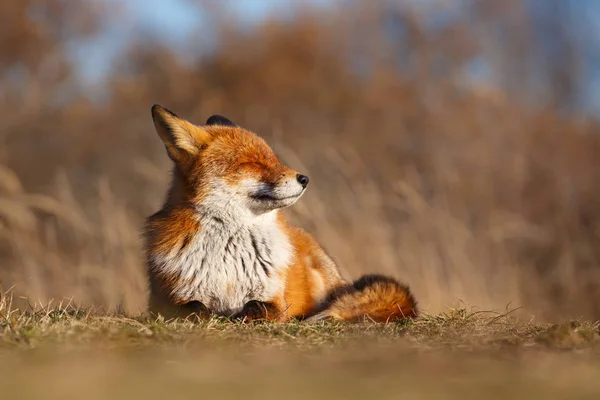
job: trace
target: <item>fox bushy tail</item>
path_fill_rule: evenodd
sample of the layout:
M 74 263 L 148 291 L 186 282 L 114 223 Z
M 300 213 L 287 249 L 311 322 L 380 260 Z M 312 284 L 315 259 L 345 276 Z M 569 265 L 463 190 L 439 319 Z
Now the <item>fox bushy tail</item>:
M 350 321 L 371 320 L 377 322 L 390 322 L 406 318 L 413 318 L 418 316 L 417 303 L 407 286 L 390 277 L 382 275 L 366 275 L 351 284 L 338 287 L 331 292 L 317 313 L 306 321 L 315 321 L 327 319 Z

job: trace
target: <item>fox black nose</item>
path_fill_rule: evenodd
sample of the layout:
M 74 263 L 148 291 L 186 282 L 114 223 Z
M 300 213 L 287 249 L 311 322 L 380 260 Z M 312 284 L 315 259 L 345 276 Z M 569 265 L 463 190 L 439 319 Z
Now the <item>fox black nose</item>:
M 307 184 L 308 184 L 309 180 L 308 176 L 305 175 L 297 174 L 297 181 L 301 184 L 303 188 L 306 188 Z

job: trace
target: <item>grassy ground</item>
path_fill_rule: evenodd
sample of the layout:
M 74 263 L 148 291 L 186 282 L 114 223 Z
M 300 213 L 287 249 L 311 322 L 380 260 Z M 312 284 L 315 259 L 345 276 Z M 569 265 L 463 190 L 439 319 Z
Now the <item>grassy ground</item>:
M 598 325 L 586 322 L 557 325 L 538 325 L 518 320 L 509 315 L 457 310 L 436 316 L 426 316 L 410 323 L 378 325 L 373 323 L 347 324 L 335 323 L 241 324 L 215 319 L 199 322 L 89 315 L 84 312 L 41 311 L 36 314 L 11 313 L 5 309 L 0 318 L 0 389 L 3 398 L 26 398 L 97 399 L 206 397 L 229 398 L 385 398 L 467 399 L 524 398 L 598 398 L 600 388 L 600 338 Z

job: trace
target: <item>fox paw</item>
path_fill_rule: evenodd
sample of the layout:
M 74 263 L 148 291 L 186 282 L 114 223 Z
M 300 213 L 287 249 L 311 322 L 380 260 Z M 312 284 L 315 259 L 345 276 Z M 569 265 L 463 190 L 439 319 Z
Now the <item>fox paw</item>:
M 195 317 L 199 319 L 206 317 L 211 313 L 209 309 L 202 303 L 198 301 L 190 301 L 179 306 L 181 315 L 188 317 Z
M 242 310 L 233 317 L 233 319 L 241 320 L 244 322 L 248 322 L 264 320 L 272 320 L 277 319 L 280 314 L 276 306 L 271 303 L 263 302 L 255 300 L 251 300 L 245 304 Z

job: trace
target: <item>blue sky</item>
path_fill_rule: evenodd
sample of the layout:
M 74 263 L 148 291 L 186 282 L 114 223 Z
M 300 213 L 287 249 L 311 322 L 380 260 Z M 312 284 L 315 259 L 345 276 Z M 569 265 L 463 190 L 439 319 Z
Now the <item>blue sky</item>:
M 210 20 L 210 15 L 206 15 L 201 8 L 188 0 L 95 0 L 101 3 L 111 3 L 120 7 L 120 11 L 112 14 L 110 20 L 105 21 L 105 32 L 92 40 L 73 49 L 73 55 L 79 67 L 81 74 L 85 81 L 92 82 L 98 81 L 109 68 L 113 59 L 127 44 L 136 34 L 153 35 L 177 49 L 188 38 Z M 336 0 L 212 0 L 221 1 L 236 20 L 243 24 L 255 24 L 270 15 L 285 15 L 295 3 L 299 3 L 324 7 L 333 4 Z

